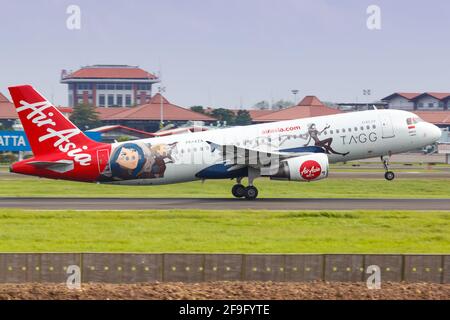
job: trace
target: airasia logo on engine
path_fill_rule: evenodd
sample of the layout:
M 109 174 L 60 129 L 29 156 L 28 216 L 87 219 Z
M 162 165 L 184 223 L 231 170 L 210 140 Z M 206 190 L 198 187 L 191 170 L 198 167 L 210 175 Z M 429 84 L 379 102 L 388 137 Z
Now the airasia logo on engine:
M 320 165 L 317 161 L 312 160 L 308 160 L 304 162 L 303 162 L 300 167 L 300 174 L 303 179 L 307 180 L 311 180 L 315 179 L 319 176 L 320 176 L 322 169 Z

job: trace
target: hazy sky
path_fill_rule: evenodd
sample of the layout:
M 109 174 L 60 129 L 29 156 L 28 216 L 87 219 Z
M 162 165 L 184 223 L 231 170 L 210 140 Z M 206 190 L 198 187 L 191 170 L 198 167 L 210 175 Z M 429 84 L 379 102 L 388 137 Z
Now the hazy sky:
M 9 85 L 31 83 L 56 103 L 65 105 L 67 101 L 66 86 L 59 83 L 61 69 L 78 69 L 81 65 L 100 64 L 131 64 L 156 73 L 161 69 L 168 99 L 182 106 L 201 105 L 219 107 L 239 107 L 241 101 L 246 108 L 261 100 L 292 99 L 291 89 L 299 89 L 298 98 L 311 93 L 326 101 L 367 101 L 361 91 L 366 88 L 372 89 L 370 100 L 378 99 L 396 91 L 450 91 L 450 1 L 444 0 L 413 1 L 409 0 L 384 1 L 348 0 L 272 0 L 157 0 L 107 0 L 88 1 L 38 0 L 20 1 L 0 0 L 0 92 L 6 93 Z M 81 30 L 70 30 L 66 28 L 67 8 L 71 3 L 81 7 Z M 366 25 L 367 16 L 366 9 L 371 3 L 381 7 L 381 30 L 369 30 Z

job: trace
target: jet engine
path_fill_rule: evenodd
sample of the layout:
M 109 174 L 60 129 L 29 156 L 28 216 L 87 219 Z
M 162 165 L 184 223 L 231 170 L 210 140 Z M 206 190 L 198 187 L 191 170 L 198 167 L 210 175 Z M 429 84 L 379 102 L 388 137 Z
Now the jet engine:
M 306 181 L 314 181 L 323 179 L 328 176 L 329 164 L 327 155 L 322 153 L 314 154 L 296 157 L 283 160 L 280 164 L 278 172 L 274 174 L 269 176 L 270 179 L 279 180 Z

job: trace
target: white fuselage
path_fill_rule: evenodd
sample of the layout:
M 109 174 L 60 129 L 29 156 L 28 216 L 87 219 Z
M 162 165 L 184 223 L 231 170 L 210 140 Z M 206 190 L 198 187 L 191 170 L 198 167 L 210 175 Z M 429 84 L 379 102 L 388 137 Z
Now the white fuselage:
M 269 123 L 212 130 L 132 141 L 146 143 L 151 145 L 166 144 L 176 144 L 172 151 L 173 164 L 168 162 L 164 177 L 160 178 L 127 180 L 110 182 L 120 184 L 164 184 L 189 181 L 201 179 L 197 176 L 198 172 L 223 161 L 222 154 L 219 150 L 212 149 L 210 142 L 221 145 L 233 145 L 237 147 L 265 152 L 302 152 L 306 146 L 317 146 L 326 148 L 330 164 L 331 163 L 383 156 L 410 151 L 434 143 L 440 136 L 440 129 L 430 123 L 419 121 L 413 124 L 408 124 L 408 119 L 417 118 L 413 113 L 397 110 L 372 110 Z M 214 178 L 224 178 L 219 175 Z M 112 145 L 118 147 L 120 143 Z

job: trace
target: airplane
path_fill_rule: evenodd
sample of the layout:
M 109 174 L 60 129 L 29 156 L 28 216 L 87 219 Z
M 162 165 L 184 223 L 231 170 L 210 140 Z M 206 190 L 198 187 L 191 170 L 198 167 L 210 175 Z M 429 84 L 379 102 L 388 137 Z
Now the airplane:
M 268 123 L 195 132 L 108 144 L 91 140 L 56 108 L 30 85 L 8 87 L 33 153 L 34 157 L 11 164 L 10 172 L 54 179 L 125 185 L 154 185 L 213 179 L 237 179 L 231 190 L 235 198 L 256 199 L 259 191 L 254 185 L 254 180 L 259 177 L 267 177 L 271 179 L 305 182 L 317 181 L 327 177 L 330 163 L 380 157 L 384 167 L 386 180 L 393 180 L 395 176 L 389 169 L 389 157 L 393 154 L 411 151 L 434 143 L 441 137 L 441 130 L 436 126 L 421 119 L 412 112 L 385 109 L 362 111 Z M 249 185 L 244 186 L 241 180 L 246 177 Z

